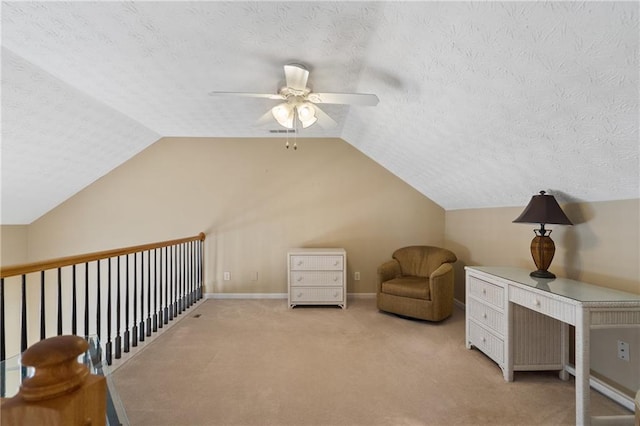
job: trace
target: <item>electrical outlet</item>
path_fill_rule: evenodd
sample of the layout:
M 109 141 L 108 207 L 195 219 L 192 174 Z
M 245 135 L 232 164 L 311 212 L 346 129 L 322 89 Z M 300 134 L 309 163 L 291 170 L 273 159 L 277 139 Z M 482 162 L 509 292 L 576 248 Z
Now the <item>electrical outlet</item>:
M 360 279 L 360 272 L 355 272 L 354 275 L 354 279 L 357 281 L 361 280 Z
M 626 342 L 618 340 L 617 342 L 618 354 L 618 358 L 625 361 L 629 362 L 629 344 Z
M 229 281 L 230 279 L 230 272 L 224 272 L 223 275 L 223 280 L 225 281 Z

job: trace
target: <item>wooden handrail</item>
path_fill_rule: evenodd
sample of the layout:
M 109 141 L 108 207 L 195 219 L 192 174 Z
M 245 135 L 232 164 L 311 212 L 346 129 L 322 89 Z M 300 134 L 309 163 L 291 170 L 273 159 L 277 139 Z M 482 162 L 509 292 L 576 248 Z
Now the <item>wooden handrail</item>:
M 204 241 L 207 236 L 202 232 L 196 236 L 154 243 L 96 252 L 30 263 L 10 266 L 0 268 L 0 278 L 16 276 L 52 269 L 104 259 L 144 251 L 170 246 L 193 241 Z

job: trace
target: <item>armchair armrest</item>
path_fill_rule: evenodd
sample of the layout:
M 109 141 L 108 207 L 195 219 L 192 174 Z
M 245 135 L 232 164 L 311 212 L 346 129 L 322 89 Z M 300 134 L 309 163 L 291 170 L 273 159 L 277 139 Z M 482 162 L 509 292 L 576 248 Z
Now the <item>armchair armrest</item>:
M 433 303 L 434 316 L 444 318 L 450 314 L 453 308 L 454 288 L 454 274 L 453 265 L 450 263 L 442 263 L 430 276 L 430 289 L 431 299 Z
M 453 275 L 452 270 L 453 272 L 453 267 L 451 263 L 442 263 L 436 270 L 431 273 L 430 278 L 431 281 L 437 280 L 440 278 L 445 276 L 450 273 Z
M 401 275 L 401 270 L 399 262 L 394 259 L 386 262 L 379 266 L 377 270 L 378 280 L 378 291 L 382 290 L 381 289 L 381 284 L 386 281 L 390 280 L 397 277 Z

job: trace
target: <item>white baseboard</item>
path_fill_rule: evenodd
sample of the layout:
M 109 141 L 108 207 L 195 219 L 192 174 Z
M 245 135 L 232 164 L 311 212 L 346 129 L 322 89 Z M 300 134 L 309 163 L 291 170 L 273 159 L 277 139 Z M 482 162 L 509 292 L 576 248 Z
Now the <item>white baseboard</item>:
M 635 411 L 635 402 L 632 397 L 629 396 L 599 379 L 595 377 L 591 376 L 589 380 L 590 386 L 597 391 L 631 411 Z M 567 365 L 565 368 L 567 372 L 575 377 L 575 367 L 572 365 Z
M 103 368 L 107 371 L 109 375 L 113 373 L 128 361 L 136 356 L 144 350 L 149 347 L 152 342 L 172 327 L 185 318 L 191 317 L 191 311 L 195 310 L 200 304 L 204 302 L 204 298 L 194 303 L 193 305 L 174 317 L 167 324 L 163 324 L 162 328 L 158 328 L 158 330 L 150 336 L 146 336 L 145 341 L 139 341 L 138 346 L 131 346 L 129 352 L 121 351 L 121 358 L 116 359 L 114 355 L 113 361 L 111 366 L 104 365 Z
M 205 299 L 287 299 L 287 293 L 205 293 L 204 296 Z M 363 298 L 361 299 L 375 298 L 377 293 L 348 293 L 348 297 L 353 298 Z
M 352 298 L 361 299 L 367 299 L 374 298 L 376 297 L 376 293 L 348 293 L 348 297 Z
M 204 295 L 206 299 L 287 299 L 287 293 L 207 293 Z

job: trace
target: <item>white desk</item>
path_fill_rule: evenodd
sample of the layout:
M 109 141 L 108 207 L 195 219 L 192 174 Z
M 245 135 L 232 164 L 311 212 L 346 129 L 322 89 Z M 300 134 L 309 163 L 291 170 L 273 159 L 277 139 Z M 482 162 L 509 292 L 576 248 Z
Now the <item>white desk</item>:
M 509 267 L 466 267 L 466 348 L 476 347 L 496 361 L 503 371 L 505 380 L 513 381 L 513 370 L 561 369 L 560 378 L 567 379 L 569 325 L 575 326 L 575 359 L 576 425 L 589 425 L 592 421 L 589 413 L 590 347 L 590 329 L 635 326 L 640 326 L 640 295 L 628 293 L 563 278 L 543 279 L 530 277 L 527 270 Z M 526 318 L 527 312 L 536 315 L 537 319 Z

